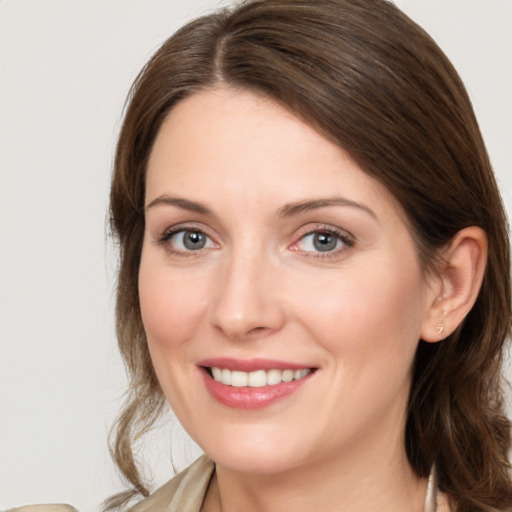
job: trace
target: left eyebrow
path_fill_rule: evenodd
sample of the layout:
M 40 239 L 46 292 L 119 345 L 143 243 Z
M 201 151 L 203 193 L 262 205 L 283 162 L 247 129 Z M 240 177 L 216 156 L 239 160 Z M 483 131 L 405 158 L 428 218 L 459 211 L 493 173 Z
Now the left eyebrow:
M 339 196 L 315 199 L 291 203 L 286 204 L 278 210 L 278 217 L 288 217 L 308 212 L 314 210 L 327 207 L 338 206 L 357 208 L 365 212 L 378 222 L 378 218 L 374 211 L 365 205 L 356 202 Z
M 169 205 L 177 207 L 185 210 L 190 211 L 204 215 L 212 215 L 212 212 L 206 206 L 201 203 L 182 198 L 165 196 L 165 195 L 156 198 L 150 202 L 145 207 L 145 211 L 159 205 Z

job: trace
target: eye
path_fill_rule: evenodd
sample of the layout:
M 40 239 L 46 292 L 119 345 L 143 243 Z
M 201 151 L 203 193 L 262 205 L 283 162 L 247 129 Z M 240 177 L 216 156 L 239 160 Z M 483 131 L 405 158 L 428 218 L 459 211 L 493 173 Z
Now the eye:
M 333 229 L 316 229 L 318 230 L 308 232 L 290 247 L 291 250 L 307 253 L 313 253 L 316 255 L 321 255 L 321 253 L 326 253 L 326 257 L 330 253 L 336 253 L 343 249 L 354 245 L 354 240 L 345 233 L 338 232 Z
M 181 230 L 169 233 L 164 236 L 162 242 L 170 243 L 172 249 L 178 252 L 184 252 L 197 251 L 206 248 L 214 247 L 213 241 L 203 232 L 199 230 L 193 230 L 183 229 Z
M 329 252 L 334 250 L 338 248 L 342 243 L 338 236 L 331 233 L 323 232 L 310 233 L 312 234 L 307 235 L 301 239 L 302 250 L 307 251 Z

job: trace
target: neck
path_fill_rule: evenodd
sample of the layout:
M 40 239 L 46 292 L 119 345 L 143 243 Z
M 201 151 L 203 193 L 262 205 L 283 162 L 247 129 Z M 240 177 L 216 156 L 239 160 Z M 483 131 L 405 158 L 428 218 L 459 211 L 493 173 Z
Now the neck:
M 252 511 L 265 512 L 310 512 L 311 510 L 357 512 L 423 512 L 427 481 L 416 477 L 407 461 L 402 440 L 398 440 L 395 445 L 378 450 L 370 449 L 362 456 L 360 450 L 355 450 L 357 454 L 344 453 L 343 458 L 336 454 L 327 460 L 323 458 L 321 462 L 302 467 L 296 467 L 278 474 L 245 474 L 217 465 L 215 477 L 204 510 L 220 512 Z

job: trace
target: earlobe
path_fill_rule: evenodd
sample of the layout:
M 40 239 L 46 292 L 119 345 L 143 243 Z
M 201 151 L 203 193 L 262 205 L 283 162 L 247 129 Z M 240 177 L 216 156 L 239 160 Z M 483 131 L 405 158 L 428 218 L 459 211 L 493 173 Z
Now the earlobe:
M 435 292 L 424 318 L 421 332 L 422 339 L 428 342 L 439 342 L 454 332 L 472 308 L 477 298 L 482 282 L 486 266 L 488 243 L 486 234 L 480 227 L 472 226 L 458 232 L 443 252 L 441 264 L 435 279 L 436 285 L 432 288 Z

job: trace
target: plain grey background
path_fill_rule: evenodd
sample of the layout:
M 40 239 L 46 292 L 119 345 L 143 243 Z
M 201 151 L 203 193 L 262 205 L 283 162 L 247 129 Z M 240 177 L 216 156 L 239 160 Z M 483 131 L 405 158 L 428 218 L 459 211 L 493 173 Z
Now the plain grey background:
M 159 45 L 183 22 L 229 2 L 205 0 L 0 0 L 0 382 L 0 509 L 22 504 L 49 502 L 69 502 L 84 512 L 96 510 L 102 499 L 122 488 L 107 451 L 107 430 L 120 405 L 125 381 L 113 334 L 113 294 L 115 259 L 111 245 L 106 240 L 105 223 L 112 156 L 126 92 L 138 71 Z M 397 4 L 432 34 L 459 70 L 472 98 L 508 210 L 512 215 L 512 96 L 512 0 L 396 0 Z M 157 484 L 169 478 L 172 472 L 168 449 L 172 442 L 175 465 L 182 467 L 199 451 L 176 429 L 170 438 L 167 430 L 158 430 L 144 449 L 155 464 L 152 473 Z

